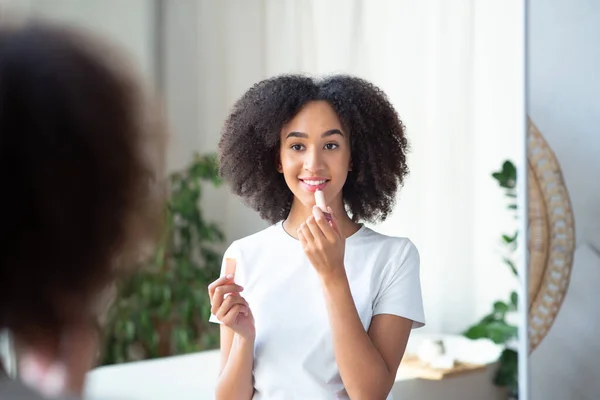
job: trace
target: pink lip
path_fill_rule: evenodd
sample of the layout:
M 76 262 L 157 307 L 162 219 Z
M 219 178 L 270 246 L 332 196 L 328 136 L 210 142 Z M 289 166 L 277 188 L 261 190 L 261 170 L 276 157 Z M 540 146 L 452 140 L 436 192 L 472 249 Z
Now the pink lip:
M 318 190 L 323 190 L 328 183 L 330 181 L 326 181 L 325 183 L 318 185 L 310 185 L 306 183 L 301 179 L 300 178 L 300 183 L 303 189 L 307 190 L 309 192 L 313 193 L 317 191 Z M 316 179 L 311 178 L 306 180 L 322 180 L 325 178 L 320 178 Z

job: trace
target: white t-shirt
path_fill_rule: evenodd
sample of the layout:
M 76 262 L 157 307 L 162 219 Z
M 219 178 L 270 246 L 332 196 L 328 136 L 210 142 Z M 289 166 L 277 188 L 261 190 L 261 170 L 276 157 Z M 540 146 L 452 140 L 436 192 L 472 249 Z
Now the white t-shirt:
M 249 304 L 255 319 L 256 333 L 254 360 L 255 400 L 331 399 L 348 398 L 339 373 L 333 350 L 333 339 L 321 283 L 317 274 L 304 253 L 299 241 L 289 236 L 280 222 L 262 231 L 232 243 L 223 258 L 236 258 L 235 282 L 244 287 L 242 294 Z M 386 236 L 362 226 L 356 233 L 346 239 L 345 250 L 345 267 L 354 302 L 365 330 L 369 328 L 372 317 L 378 314 L 392 314 L 412 320 L 414 329 L 425 324 L 420 282 L 418 251 L 410 239 Z M 213 314 L 211 322 L 219 322 Z

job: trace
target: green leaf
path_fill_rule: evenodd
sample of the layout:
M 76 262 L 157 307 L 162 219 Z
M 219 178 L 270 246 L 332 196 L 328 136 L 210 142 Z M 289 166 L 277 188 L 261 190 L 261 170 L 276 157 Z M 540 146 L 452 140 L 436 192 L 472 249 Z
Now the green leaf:
M 514 275 L 517 276 L 518 276 L 518 272 L 516 266 L 513 261 L 505 257 L 504 256 L 503 260 L 510 268 Z
M 514 189 L 516 186 L 516 167 L 509 161 L 505 161 L 503 165 L 501 170 L 496 172 L 492 173 L 492 177 L 497 180 L 499 185 L 503 188 L 510 189 Z
M 518 331 L 517 327 L 508 324 L 503 320 L 504 316 L 502 314 L 502 318 L 498 318 L 489 322 L 481 322 L 468 328 L 463 334 L 466 337 L 472 339 L 487 338 L 498 344 L 502 344 L 516 337 Z
M 478 324 L 471 327 L 463 334 L 466 338 L 472 339 L 487 338 L 488 336 L 487 330 L 487 326 L 482 324 Z
M 518 232 L 517 232 L 512 235 L 512 236 L 505 234 L 502 235 L 502 239 L 503 243 L 507 248 L 511 252 L 516 250 L 518 245 L 517 239 L 518 237 Z
M 504 234 L 503 236 L 502 234 L 502 237 L 505 243 L 512 243 L 514 242 L 516 238 L 512 237 L 509 236 Z
M 510 297 L 511 303 L 514 308 L 514 309 L 518 309 L 518 293 L 514 291 L 512 291 Z
M 494 308 L 494 312 L 497 313 L 501 314 L 503 317 L 509 309 L 509 306 L 503 302 L 501 301 L 496 301 L 493 306 Z
M 494 378 L 494 384 L 501 387 L 516 388 L 518 381 L 518 353 L 511 349 L 505 349 L 501 354 L 499 361 L 499 366 Z
M 497 344 L 504 344 L 509 340 L 515 338 L 518 332 L 517 327 L 509 325 L 504 322 L 496 321 L 497 322 L 490 323 L 487 327 L 488 338 Z
M 512 162 L 507 160 L 503 163 L 502 170 L 503 174 L 510 179 L 516 181 L 517 177 L 517 171 L 515 166 Z
M 491 322 L 499 320 L 496 314 L 497 313 L 492 312 L 491 314 L 487 315 L 481 319 L 480 324 L 488 324 Z

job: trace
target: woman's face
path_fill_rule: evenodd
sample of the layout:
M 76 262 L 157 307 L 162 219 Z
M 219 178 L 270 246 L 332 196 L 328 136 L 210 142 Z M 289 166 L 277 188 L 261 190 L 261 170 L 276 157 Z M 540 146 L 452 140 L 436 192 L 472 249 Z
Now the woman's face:
M 314 195 L 315 190 L 322 190 L 328 205 L 335 209 L 342 205 L 342 190 L 350 167 L 351 155 L 348 133 L 344 131 L 336 113 L 327 101 L 311 101 L 304 106 L 290 122 L 283 126 L 281 133 L 280 161 L 279 172 L 283 173 L 286 182 L 295 197 L 294 202 L 300 202 L 307 207 L 315 206 Z

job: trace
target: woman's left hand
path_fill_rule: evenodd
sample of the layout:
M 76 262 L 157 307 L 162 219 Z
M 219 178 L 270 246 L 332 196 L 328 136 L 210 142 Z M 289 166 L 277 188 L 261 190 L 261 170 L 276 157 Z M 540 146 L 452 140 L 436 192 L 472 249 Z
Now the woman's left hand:
M 332 218 L 331 223 L 327 221 L 325 216 L 319 207 L 315 206 L 313 209 L 313 215 L 308 218 L 306 222 L 302 224 L 298 230 L 298 237 L 305 253 L 313 266 L 323 280 L 328 279 L 340 273 L 345 273 L 344 266 L 345 240 L 339 230 L 338 220 L 329 207 L 328 210 Z

